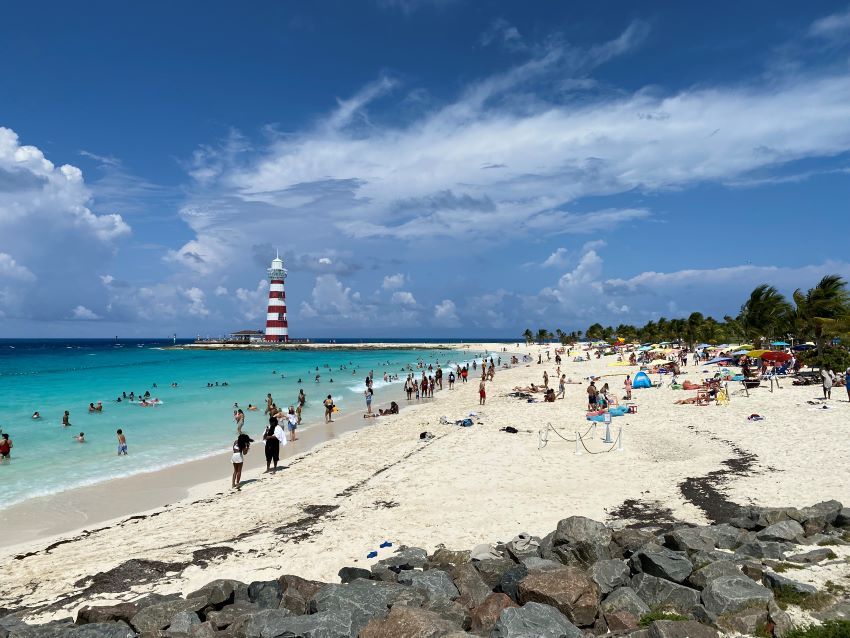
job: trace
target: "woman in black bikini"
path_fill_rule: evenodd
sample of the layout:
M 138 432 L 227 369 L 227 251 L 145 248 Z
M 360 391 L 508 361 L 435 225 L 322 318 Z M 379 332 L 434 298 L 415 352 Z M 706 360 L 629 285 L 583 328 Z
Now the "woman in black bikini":
M 240 434 L 233 444 L 232 449 L 233 453 L 231 458 L 233 466 L 232 485 L 232 489 L 241 490 L 241 477 L 244 461 L 244 457 L 249 451 L 251 440 L 247 434 Z

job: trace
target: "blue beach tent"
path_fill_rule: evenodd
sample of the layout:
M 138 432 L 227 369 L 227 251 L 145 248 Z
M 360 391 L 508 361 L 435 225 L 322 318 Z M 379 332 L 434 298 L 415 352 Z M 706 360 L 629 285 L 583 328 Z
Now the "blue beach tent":
M 652 387 L 652 384 L 648 376 L 645 372 L 641 371 L 634 375 L 634 378 L 632 384 L 632 389 L 647 388 Z

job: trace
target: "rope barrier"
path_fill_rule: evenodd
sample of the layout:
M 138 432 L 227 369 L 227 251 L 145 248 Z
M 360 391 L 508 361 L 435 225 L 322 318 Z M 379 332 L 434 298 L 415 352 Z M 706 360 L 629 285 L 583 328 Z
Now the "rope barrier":
M 555 433 L 558 437 L 567 442 L 576 442 L 577 438 L 566 438 L 555 428 L 549 423 L 547 423 L 547 427 L 538 431 L 539 440 L 538 449 L 541 449 L 547 445 L 549 440 L 548 437 L 548 432 L 551 431 Z M 595 427 L 595 423 L 589 426 L 587 431 L 582 435 L 578 436 L 585 436 Z

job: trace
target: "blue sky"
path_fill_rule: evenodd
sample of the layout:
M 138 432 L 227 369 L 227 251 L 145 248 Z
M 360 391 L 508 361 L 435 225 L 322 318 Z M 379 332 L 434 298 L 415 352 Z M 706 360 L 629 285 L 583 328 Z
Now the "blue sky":
M 262 324 L 265 310 L 264 270 L 278 248 L 288 266 L 287 295 L 292 336 L 514 336 L 526 327 L 582 329 L 591 323 L 634 323 L 691 313 L 734 314 L 750 288 L 766 281 L 789 293 L 832 271 L 850 276 L 847 254 L 850 171 L 850 4 L 832 2 L 656 3 L 474 2 L 470 0 L 341 0 L 334 2 L 164 3 L 10 6 L 0 24 L 0 336 L 212 335 Z

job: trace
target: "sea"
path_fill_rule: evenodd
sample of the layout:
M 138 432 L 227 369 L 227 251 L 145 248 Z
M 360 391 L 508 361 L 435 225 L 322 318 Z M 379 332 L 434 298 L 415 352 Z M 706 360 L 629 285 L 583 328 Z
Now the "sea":
M 10 462 L 0 464 L 0 508 L 32 498 L 199 459 L 228 450 L 235 437 L 234 405 L 242 408 L 246 416 L 244 431 L 257 439 L 268 421 L 263 412 L 268 391 L 280 407 L 295 404 L 300 387 L 308 396 L 303 418 L 305 425 L 322 419 L 322 400 L 331 393 L 342 414 L 365 411 L 364 391 L 366 374 L 373 370 L 375 405 L 401 399 L 408 366 L 466 362 L 485 353 L 445 349 L 239 350 L 222 351 L 170 348 L 173 340 L 46 340 L 0 339 L 0 429 L 10 435 L 14 445 Z M 132 391 L 136 396 L 148 392 L 161 403 L 151 408 L 122 399 Z M 130 454 L 118 457 L 116 429 L 125 433 Z M 103 412 L 89 413 L 88 405 L 102 401 Z M 61 426 L 64 410 L 69 410 L 71 427 Z M 399 376 L 399 382 L 383 382 L 384 373 Z M 86 442 L 81 444 L 73 438 L 83 431 Z M 249 403 L 259 407 L 257 412 L 247 410 Z M 42 418 L 31 418 L 36 410 Z

